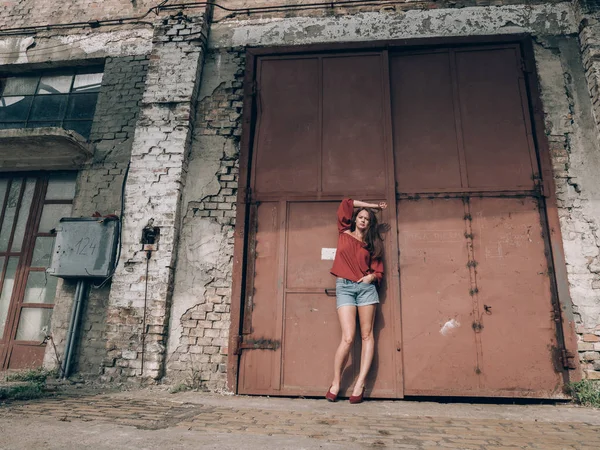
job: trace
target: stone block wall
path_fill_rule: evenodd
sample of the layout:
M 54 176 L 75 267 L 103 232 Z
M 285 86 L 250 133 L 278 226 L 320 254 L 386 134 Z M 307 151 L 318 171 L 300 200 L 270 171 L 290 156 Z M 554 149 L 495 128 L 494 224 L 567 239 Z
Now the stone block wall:
M 245 58 L 244 49 L 223 49 L 207 54 L 195 121 L 195 129 L 189 162 L 190 177 L 185 188 L 178 263 L 176 270 L 167 362 L 167 375 L 169 379 L 186 382 L 194 386 L 214 390 L 226 389 L 227 348 L 229 335 L 234 231 L 236 210 L 239 147 Z
M 80 170 L 77 182 L 77 192 L 74 200 L 73 217 L 88 217 L 97 212 L 103 215 L 112 214 L 120 214 L 122 185 L 130 155 L 134 129 L 138 118 L 148 63 L 148 55 L 112 57 L 106 59 L 102 84 L 98 99 L 90 140 L 95 150 L 93 159 Z M 98 375 L 101 363 L 106 353 L 106 318 L 108 298 L 111 284 L 108 280 L 101 288 L 92 288 L 84 305 L 81 328 L 72 371 L 84 374 Z M 60 280 L 58 285 L 51 331 L 60 359 L 64 353 L 64 348 L 75 291 L 75 282 L 68 280 Z M 46 350 L 45 361 L 47 366 L 54 367 L 57 363 L 55 348 L 50 344 Z M 102 283 L 96 279 L 95 284 Z

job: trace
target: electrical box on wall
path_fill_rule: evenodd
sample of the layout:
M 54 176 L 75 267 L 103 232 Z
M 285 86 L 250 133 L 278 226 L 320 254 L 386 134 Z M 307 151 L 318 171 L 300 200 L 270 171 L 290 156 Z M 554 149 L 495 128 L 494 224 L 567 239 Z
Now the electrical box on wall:
M 55 241 L 50 267 L 47 269 L 47 273 L 54 276 L 65 278 L 85 278 L 106 277 L 111 274 L 115 263 L 116 251 L 118 240 L 119 220 L 115 217 L 106 217 L 102 218 L 63 218 L 56 229 L 57 235 Z

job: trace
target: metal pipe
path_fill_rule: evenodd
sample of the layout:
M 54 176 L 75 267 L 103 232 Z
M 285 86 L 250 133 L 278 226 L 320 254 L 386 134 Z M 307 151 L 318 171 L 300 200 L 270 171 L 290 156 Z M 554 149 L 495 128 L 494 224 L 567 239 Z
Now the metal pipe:
M 70 328 L 69 332 L 68 341 L 63 361 L 63 378 L 67 378 L 70 373 L 73 351 L 80 322 L 83 301 L 87 293 L 87 284 L 84 279 L 80 279 L 77 283 L 76 293 L 72 311 Z
M 69 326 L 67 333 L 66 342 L 65 347 L 64 354 L 61 366 L 61 377 L 65 379 L 66 363 L 67 359 L 71 341 L 75 318 L 76 309 L 75 304 L 76 300 L 79 296 L 79 294 L 81 287 L 79 281 L 76 286 L 74 298 L 74 303 L 73 303 L 70 317 Z

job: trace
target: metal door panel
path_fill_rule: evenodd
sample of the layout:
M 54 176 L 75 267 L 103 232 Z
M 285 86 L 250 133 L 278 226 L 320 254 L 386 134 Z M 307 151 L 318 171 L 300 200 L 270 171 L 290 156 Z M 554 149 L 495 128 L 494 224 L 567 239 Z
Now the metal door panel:
M 304 293 L 286 293 L 283 350 L 283 389 L 287 394 L 324 395 L 331 382 L 333 362 L 333 356 L 342 337 L 336 310 L 335 298 L 327 296 L 323 293 L 308 294 Z M 344 389 L 340 395 L 344 395 L 347 389 L 357 373 L 355 356 L 360 355 L 353 350 L 343 374 L 342 385 Z
M 335 287 L 335 278 L 329 273 L 333 263 L 332 258 L 337 245 L 338 233 L 335 220 L 339 202 L 293 202 L 288 205 L 288 229 L 286 281 L 286 289 L 319 289 L 321 293 L 326 288 Z
M 390 76 L 391 86 L 395 168 L 398 192 L 420 192 L 438 189 L 443 190 L 462 187 L 453 99 L 453 85 L 448 52 L 403 56 L 393 56 L 390 60 Z
M 324 193 L 346 193 L 350 187 L 366 193 L 385 193 L 384 139 L 382 58 L 379 54 L 369 55 L 323 58 L 323 150 L 322 189 Z
M 473 198 L 470 206 L 473 219 L 473 242 L 476 261 L 477 280 L 482 342 L 482 385 L 484 389 L 501 393 L 509 391 L 518 396 L 552 397 L 561 394 L 562 378 L 562 367 L 555 367 L 560 362 L 553 313 L 549 268 L 537 201 L 533 198 L 510 199 L 490 198 Z
M 281 330 L 277 328 L 278 318 L 278 305 L 282 301 L 278 289 L 279 244 L 282 227 L 280 221 L 280 204 L 276 202 L 267 202 L 256 206 L 256 223 L 253 224 L 255 248 L 249 249 L 250 257 L 254 258 L 253 274 L 248 274 L 249 278 L 247 286 L 242 342 L 259 342 L 268 340 L 281 343 Z M 278 377 L 273 376 L 279 369 L 280 349 L 273 350 L 255 349 L 242 350 L 240 369 L 240 393 L 270 392 L 275 384 L 277 387 Z
M 257 193 L 284 192 L 315 192 L 318 187 L 319 150 L 321 137 L 319 119 L 319 64 L 316 58 L 297 59 L 269 60 L 261 61 L 259 68 L 260 79 L 257 96 L 259 123 L 257 128 L 255 150 L 255 172 L 254 188 Z
M 414 200 L 398 201 L 398 226 L 400 257 L 402 320 L 405 395 L 433 394 L 442 395 L 461 395 L 478 389 L 478 384 L 475 337 L 471 324 L 473 316 L 473 300 L 470 294 L 470 279 L 467 264 L 469 259 L 465 237 L 465 214 L 463 201 L 459 199 Z
M 531 159 L 528 137 L 519 82 L 521 60 L 516 48 L 511 48 L 481 51 L 456 51 L 456 64 L 463 140 L 466 159 L 469 188 L 533 189 L 534 184 L 534 164 L 538 163 Z
M 335 288 L 335 277 L 328 273 L 333 263 L 332 253 L 322 252 L 323 249 L 335 249 L 337 242 L 336 212 L 339 202 L 288 202 L 286 272 L 286 290 L 283 350 L 283 392 L 290 394 L 304 391 L 322 395 L 329 385 L 332 375 L 333 356 L 341 337 L 340 325 L 337 317 L 335 297 L 325 297 L 324 288 Z M 376 357 L 367 382 L 368 392 L 371 397 L 393 397 L 398 395 L 396 385 L 396 351 L 392 307 L 392 302 L 386 302 L 385 283 L 379 290 L 380 300 L 374 332 L 377 343 Z M 350 360 L 344 375 L 343 389 L 349 388 L 352 380 L 358 374 L 361 346 L 360 334 L 358 330 L 352 353 L 356 356 Z

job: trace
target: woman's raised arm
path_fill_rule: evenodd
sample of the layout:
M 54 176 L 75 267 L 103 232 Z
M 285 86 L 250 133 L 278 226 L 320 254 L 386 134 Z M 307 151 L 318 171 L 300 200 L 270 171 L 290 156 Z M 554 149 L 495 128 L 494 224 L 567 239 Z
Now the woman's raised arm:
M 370 203 L 357 200 L 354 200 L 354 207 L 363 208 L 361 207 L 372 208 L 386 209 L 387 207 L 387 203 L 385 202 L 380 202 L 376 204 L 374 203 Z

